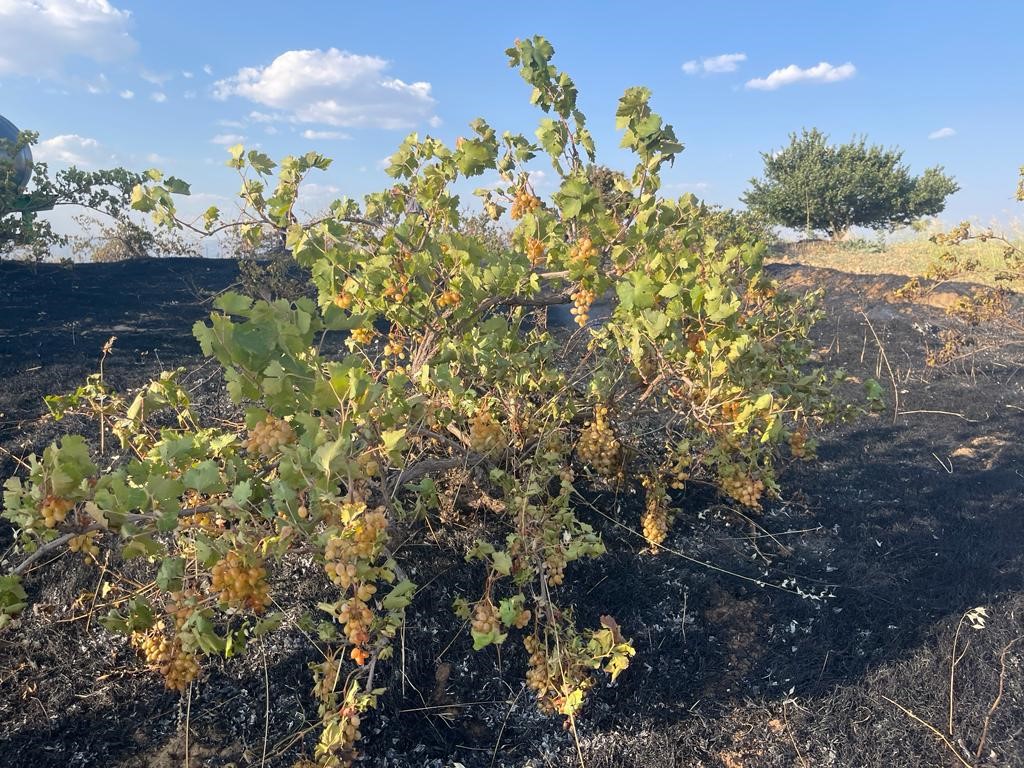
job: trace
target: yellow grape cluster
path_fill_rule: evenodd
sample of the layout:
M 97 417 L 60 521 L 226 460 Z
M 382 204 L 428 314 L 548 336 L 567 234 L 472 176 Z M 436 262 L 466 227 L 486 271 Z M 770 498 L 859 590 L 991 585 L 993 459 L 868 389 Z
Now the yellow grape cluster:
M 217 591 L 221 602 L 230 606 L 240 608 L 246 608 L 259 613 L 272 603 L 268 590 L 266 579 L 266 569 L 262 563 L 247 564 L 244 556 L 238 550 L 230 550 L 227 555 L 215 564 L 211 573 L 213 589 Z
M 462 299 L 461 294 L 457 291 L 453 289 L 448 289 L 443 291 L 437 301 L 437 305 L 439 308 L 456 307 L 461 303 Z
M 399 359 L 404 359 L 406 355 L 404 349 L 404 341 L 399 333 L 393 328 L 389 333 L 388 340 L 383 349 L 384 354 L 393 356 Z
M 164 626 L 162 621 L 146 633 L 133 633 L 131 642 L 142 654 L 147 664 L 161 674 L 168 689 L 183 692 L 197 676 L 199 672 L 199 665 L 195 655 L 184 650 L 180 638 L 169 639 L 164 633 Z
M 589 310 L 596 298 L 596 292 L 581 286 L 570 295 L 574 305 L 570 311 L 577 325 L 584 328 L 589 320 Z
M 745 506 L 756 509 L 760 509 L 760 499 L 764 492 L 765 486 L 762 480 L 754 478 L 746 474 L 736 471 L 720 477 L 719 481 L 721 489 L 729 496 Z
M 369 631 L 373 618 L 373 613 L 364 601 L 357 595 L 347 600 L 340 608 L 337 617 L 349 642 L 355 646 L 362 646 L 369 642 L 370 638 Z M 353 653 L 353 657 L 360 665 L 365 658 L 360 658 L 361 653 L 366 653 L 357 647 L 358 653 Z M 374 585 L 364 584 L 359 587 L 366 595 L 369 590 L 376 591 Z
M 523 609 L 518 613 L 513 621 L 513 626 L 517 629 L 524 629 L 529 623 L 532 618 L 532 612 L 528 609 Z
M 531 266 L 536 267 L 540 266 L 544 259 L 544 245 L 542 241 L 536 238 L 529 238 L 526 247 L 526 252 L 530 262 Z
M 501 629 L 500 617 L 496 608 L 489 600 L 484 600 L 476 604 L 471 623 L 471 628 L 474 633 L 486 635 L 493 632 L 498 633 Z
M 519 220 L 526 214 L 535 210 L 540 206 L 540 202 L 539 198 L 529 192 L 524 188 L 520 188 L 516 193 L 510 209 L 510 215 L 513 220 Z
M 355 297 L 350 293 L 344 290 L 340 290 L 333 298 L 333 303 L 341 309 L 346 310 L 352 306 Z
M 806 431 L 802 429 L 798 429 L 790 435 L 789 444 L 791 454 L 795 457 L 801 459 L 809 457 L 807 441 L 807 435 Z
M 670 471 L 671 477 L 670 487 L 676 490 L 682 490 L 690 476 L 690 470 L 692 459 L 690 452 L 680 451 L 673 463 Z
M 597 251 L 589 237 L 583 237 L 570 248 L 570 259 L 577 264 L 587 264 L 596 255 Z
M 407 297 L 410 289 L 407 278 L 399 281 L 389 278 L 385 280 L 382 292 L 384 297 L 392 301 L 397 304 L 402 304 Z
M 71 552 L 81 552 L 87 559 L 92 558 L 96 558 L 100 555 L 100 550 L 96 540 L 99 534 L 99 531 L 90 531 L 73 537 L 68 542 L 68 547 Z
M 558 586 L 564 583 L 564 573 L 567 563 L 565 553 L 560 546 L 556 546 L 549 551 L 545 559 L 545 570 L 547 582 L 549 586 Z
M 68 513 L 74 506 L 73 501 L 52 495 L 47 495 L 43 502 L 40 511 L 43 517 L 44 525 L 48 528 L 54 528 L 65 521 Z
M 663 543 L 667 537 L 670 521 L 667 503 L 668 499 L 663 487 L 655 483 L 645 483 L 648 487 L 645 504 L 645 510 L 642 516 L 642 531 L 645 538 L 653 550 Z
M 294 430 L 288 422 L 268 414 L 264 420 L 258 423 L 249 431 L 249 435 L 245 443 L 245 448 L 251 453 L 257 453 L 268 458 L 276 455 L 283 446 L 293 443 L 296 438 Z
M 598 406 L 595 410 L 595 418 L 593 422 L 588 422 L 580 437 L 576 450 L 581 460 L 592 467 L 601 475 L 609 478 L 616 477 L 621 468 L 621 445 L 607 421 L 608 410 L 607 406 Z
M 529 655 L 526 676 L 527 685 L 537 696 L 539 708 L 545 713 L 550 714 L 554 712 L 554 708 L 548 696 L 549 692 L 552 688 L 549 671 L 548 655 L 538 637 L 529 634 L 524 640 L 524 645 Z
M 375 335 L 374 329 L 369 327 L 358 327 L 360 328 L 355 328 L 350 331 L 350 337 L 354 343 L 361 345 L 369 344 L 373 339 Z
M 470 420 L 469 442 L 472 449 L 477 453 L 488 454 L 495 452 L 506 443 L 505 435 L 500 425 L 494 418 L 489 409 L 485 408 L 479 408 Z

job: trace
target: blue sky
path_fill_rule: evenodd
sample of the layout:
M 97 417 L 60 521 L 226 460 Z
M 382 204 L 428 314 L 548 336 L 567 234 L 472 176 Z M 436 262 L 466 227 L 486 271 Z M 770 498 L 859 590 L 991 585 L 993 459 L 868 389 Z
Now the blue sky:
M 0 114 L 42 135 L 36 156 L 59 165 L 158 167 L 193 183 L 195 211 L 233 198 L 238 181 L 223 164 L 226 145 L 239 139 L 274 156 L 317 149 L 336 160 L 306 200 L 311 210 L 342 194 L 357 196 L 387 184 L 381 164 L 410 130 L 452 141 L 479 115 L 500 130 L 533 132 L 538 115 L 528 103 L 528 88 L 506 64 L 503 51 L 514 38 L 543 33 L 556 47 L 556 63 L 575 78 L 603 163 L 626 167 L 614 129 L 614 106 L 625 87 L 644 84 L 654 91 L 653 107 L 673 124 L 687 148 L 664 178 L 668 194 L 691 191 L 711 202 L 736 206 L 749 178 L 761 172 L 760 152 L 782 146 L 790 132 L 814 126 L 843 141 L 862 133 L 872 142 L 902 147 L 913 170 L 941 163 L 963 186 L 941 218 L 949 222 L 969 217 L 1006 224 L 1024 211 L 1012 200 L 1017 167 L 1024 163 L 1024 75 L 1018 60 L 1024 4 L 1014 1 L 967 4 L 956 2 L 738 2 L 386 3 L 83 0 L 0 0 Z M 552 184 L 550 168 L 538 185 Z

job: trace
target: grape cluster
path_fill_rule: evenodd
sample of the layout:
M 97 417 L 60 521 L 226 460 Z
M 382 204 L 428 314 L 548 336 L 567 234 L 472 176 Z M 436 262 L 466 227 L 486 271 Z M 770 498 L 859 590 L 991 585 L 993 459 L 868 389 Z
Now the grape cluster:
M 580 437 L 577 447 L 577 451 L 580 459 L 591 466 L 602 476 L 611 478 L 616 476 L 621 468 L 621 445 L 607 421 L 608 406 L 600 406 L 595 409 L 595 418 L 593 422 L 588 422 Z
M 365 601 L 356 596 L 344 602 L 339 611 L 337 617 L 349 642 L 357 646 L 365 645 L 370 639 L 369 630 L 374 616 Z M 364 585 L 360 588 L 376 589 L 371 585 Z
M 806 431 L 802 429 L 798 429 L 791 433 L 789 440 L 789 445 L 791 453 L 795 458 L 803 459 L 809 457 L 809 452 L 807 442 L 807 435 Z
M 164 626 L 161 621 L 147 633 L 134 633 L 131 640 L 143 655 L 147 664 L 161 674 L 168 689 L 183 692 L 199 673 L 199 664 L 194 654 L 185 651 L 179 638 L 169 639 L 164 633 Z
M 440 296 L 437 301 L 438 308 L 453 307 L 458 307 L 462 300 L 462 297 L 460 293 L 453 289 L 446 289 Z
M 585 327 L 589 319 L 589 310 L 596 298 L 596 292 L 581 286 L 569 296 L 573 301 L 574 306 L 570 311 L 573 316 L 575 321 L 581 328 Z
M 479 408 L 470 421 L 469 441 L 471 447 L 475 452 L 483 454 L 490 454 L 498 450 L 506 442 L 504 434 L 500 425 L 494 418 L 489 409 L 485 408 Z
M 540 206 L 540 202 L 539 198 L 529 192 L 524 187 L 517 190 L 510 209 L 510 215 L 513 220 L 519 220 L 526 214 L 535 210 Z
M 529 623 L 532 617 L 532 612 L 527 609 L 522 609 L 513 620 L 512 626 L 513 626 L 517 629 L 524 629 Z
M 382 292 L 384 297 L 392 301 L 397 304 L 402 304 L 408 296 L 410 290 L 407 278 L 403 278 L 400 282 L 390 278 L 385 280 Z
M 44 525 L 48 528 L 54 528 L 59 524 L 64 522 L 68 513 L 74 506 L 73 501 L 52 495 L 47 495 L 43 502 L 40 511 L 43 517 Z
M 358 327 L 360 328 L 355 328 L 350 331 L 350 337 L 353 342 L 360 345 L 364 345 L 369 343 L 373 340 L 375 333 L 373 328 L 365 327 Z
M 760 499 L 765 489 L 763 481 L 737 471 L 720 477 L 720 487 L 726 494 L 745 506 L 756 509 L 760 508 Z
M 536 238 L 529 238 L 526 247 L 526 252 L 530 262 L 533 267 L 537 267 L 543 262 L 545 249 L 542 241 Z
M 404 341 L 400 334 L 397 330 L 392 329 L 389 333 L 387 342 L 384 347 L 383 351 L 385 355 L 391 355 L 399 359 L 404 359 L 406 355 L 404 349 Z
M 646 495 L 645 510 L 642 516 L 642 530 L 644 536 L 653 551 L 666 540 L 670 521 L 666 495 L 662 486 L 655 484 L 650 484 Z
M 98 557 L 100 553 L 100 549 L 96 541 L 99 535 L 98 531 L 87 531 L 89 532 L 74 536 L 68 541 L 68 547 L 71 552 L 81 552 L 88 561 L 90 557 L 94 559 Z
M 546 713 L 552 713 L 554 709 L 548 697 L 548 693 L 552 688 L 549 670 L 549 662 L 547 654 L 539 639 L 533 635 L 528 635 L 524 640 L 524 645 L 529 655 L 526 676 L 527 685 L 536 695 L 540 709 Z
M 354 299 L 353 295 L 343 289 L 336 294 L 333 298 L 333 303 L 341 309 L 346 310 L 352 306 Z
M 293 443 L 296 438 L 294 430 L 288 422 L 268 414 L 264 420 L 258 423 L 249 431 L 249 435 L 245 443 L 245 448 L 251 453 L 258 453 L 264 457 L 269 458 L 277 454 L 283 446 Z
M 224 558 L 217 562 L 212 571 L 212 586 L 219 594 L 220 602 L 233 607 L 246 608 L 259 613 L 272 603 L 268 590 L 266 579 L 266 569 L 262 563 L 247 565 L 245 557 L 238 550 L 230 550 Z
M 590 238 L 588 237 L 583 237 L 570 248 L 570 259 L 577 264 L 583 265 L 588 263 L 597 252 Z
M 567 559 L 564 550 L 559 546 L 555 546 L 552 550 L 548 552 L 544 562 L 547 582 L 549 586 L 558 586 L 564 583 L 564 573 L 567 563 Z
M 681 450 L 675 458 L 671 468 L 672 479 L 670 485 L 673 489 L 682 490 L 690 476 L 690 469 L 692 461 L 692 457 L 688 450 Z
M 484 635 L 492 633 L 498 634 L 501 629 L 500 617 L 496 608 L 489 600 L 484 600 L 476 604 L 471 624 L 472 631 L 477 634 Z

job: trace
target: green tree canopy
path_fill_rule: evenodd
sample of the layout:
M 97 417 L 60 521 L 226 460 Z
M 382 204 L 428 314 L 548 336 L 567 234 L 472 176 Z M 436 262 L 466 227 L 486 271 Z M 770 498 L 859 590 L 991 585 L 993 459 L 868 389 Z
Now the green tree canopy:
M 22 148 L 37 143 L 38 133 L 23 130 L 14 143 L 0 138 L 0 255 L 17 247 L 28 247 L 37 258 L 45 255 L 51 246 L 68 244 L 69 237 L 54 232 L 49 222 L 37 218 L 39 213 L 59 206 L 72 205 L 88 208 L 116 218 L 129 208 L 132 189 L 146 178 L 123 168 L 87 171 L 72 167 L 59 171 L 51 179 L 46 163 L 35 163 L 32 178 L 27 191 L 19 190 L 16 178 L 15 158 Z
M 922 217 L 934 215 L 944 210 L 946 198 L 960 189 L 954 179 L 944 174 L 941 166 L 926 169 L 921 176 L 913 176 L 902 162 L 902 150 L 867 144 L 863 137 L 841 145 L 829 145 L 827 136 L 816 129 L 805 130 L 799 135 L 791 133 L 789 145 L 778 152 L 762 153 L 764 173 L 763 179 L 752 179 L 750 188 L 742 199 L 751 211 L 774 223 L 791 228 L 823 232 L 833 238 L 841 238 L 853 225 L 879 230 L 892 230 Z

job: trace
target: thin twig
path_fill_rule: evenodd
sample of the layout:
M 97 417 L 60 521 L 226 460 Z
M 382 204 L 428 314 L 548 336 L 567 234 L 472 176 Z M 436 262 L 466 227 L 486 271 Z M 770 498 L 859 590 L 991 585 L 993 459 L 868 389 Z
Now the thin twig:
M 934 726 L 916 715 L 911 711 L 892 699 L 882 695 L 881 698 L 897 707 L 908 716 L 917 722 L 923 725 L 936 735 L 959 762 L 966 768 L 975 768 L 961 756 L 955 747 L 943 733 Z
M 859 313 L 863 316 L 879 349 L 881 355 L 889 374 L 893 389 L 894 397 L 894 405 L 893 422 L 895 425 L 899 412 L 899 390 L 895 375 L 888 359 L 885 349 L 880 340 L 870 320 L 864 312 Z
M 987 737 L 991 719 L 1001 701 L 1004 691 L 1006 668 L 1006 656 L 1011 647 L 1023 637 L 1018 637 L 1003 647 L 999 657 L 1000 665 L 1000 671 L 998 688 L 998 692 L 989 709 L 984 719 L 983 726 L 977 749 L 975 755 L 975 760 L 980 760 Z

